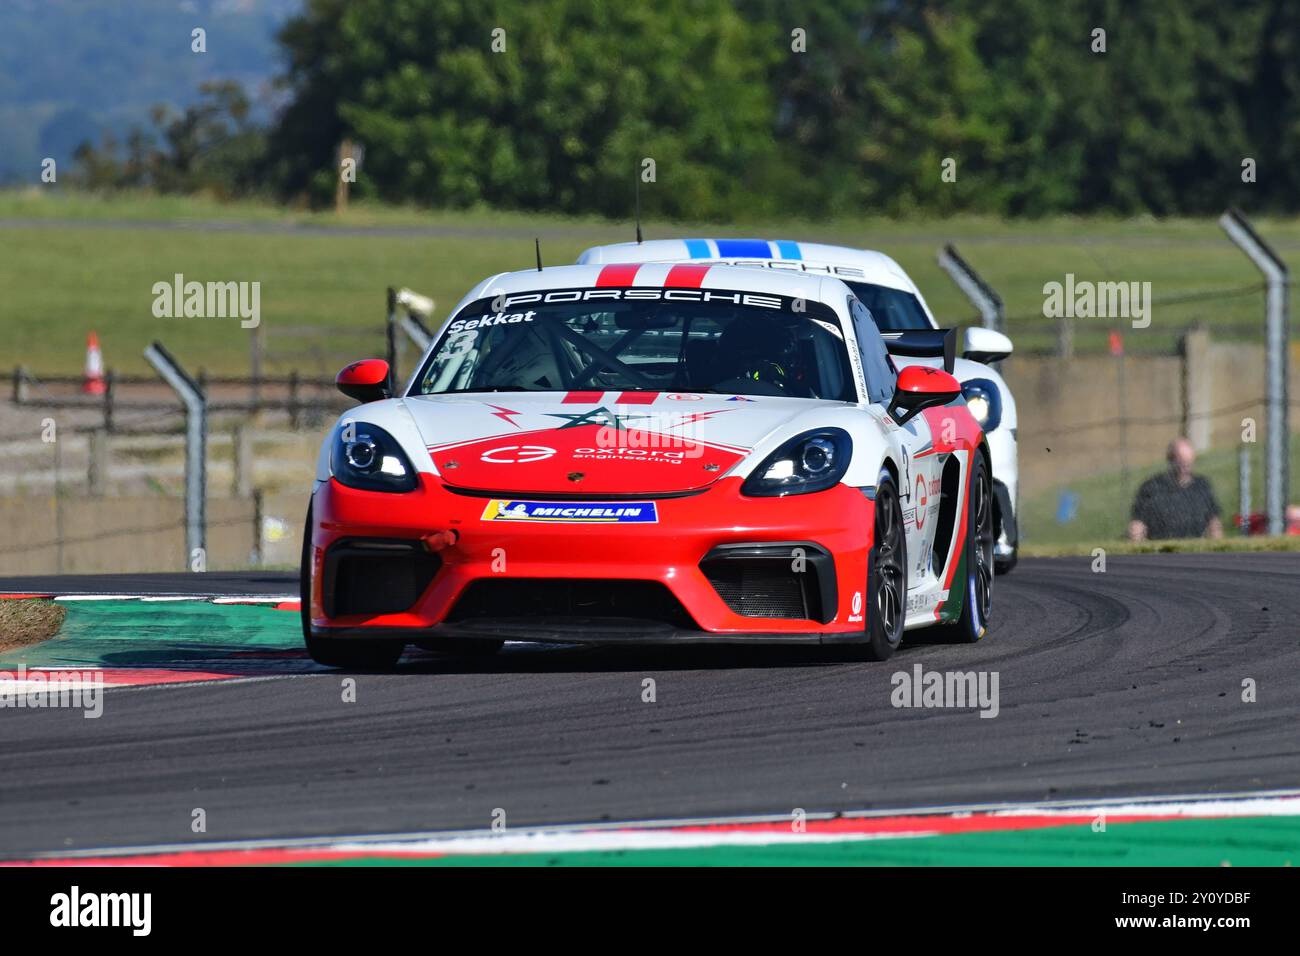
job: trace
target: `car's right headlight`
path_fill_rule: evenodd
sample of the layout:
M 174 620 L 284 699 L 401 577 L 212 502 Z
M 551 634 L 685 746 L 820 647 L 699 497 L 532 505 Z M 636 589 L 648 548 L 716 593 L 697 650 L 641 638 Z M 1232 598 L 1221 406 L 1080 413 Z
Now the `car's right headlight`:
M 416 473 L 408 458 L 396 440 L 383 429 L 368 423 L 345 422 L 335 433 L 331 455 L 331 469 L 334 476 L 340 483 L 356 489 L 389 492 L 407 492 L 415 489 L 417 485 Z
M 992 381 L 985 379 L 972 379 L 962 383 L 962 391 L 970 411 L 985 433 L 989 432 L 997 428 L 1001 418 L 1001 399 L 999 390 Z

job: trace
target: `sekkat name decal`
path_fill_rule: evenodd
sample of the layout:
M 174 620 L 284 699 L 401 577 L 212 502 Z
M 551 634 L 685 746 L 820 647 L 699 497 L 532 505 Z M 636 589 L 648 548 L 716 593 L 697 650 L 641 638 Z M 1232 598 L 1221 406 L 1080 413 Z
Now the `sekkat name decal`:
M 455 335 L 455 334 L 492 326 L 506 324 L 531 323 L 536 315 L 536 311 L 529 311 L 525 313 L 505 313 L 500 311 L 494 314 L 473 319 L 453 321 L 448 328 L 448 335 Z
M 655 502 L 568 502 L 491 499 L 482 514 L 483 521 L 515 521 L 547 523 L 611 524 L 658 523 L 657 508 Z

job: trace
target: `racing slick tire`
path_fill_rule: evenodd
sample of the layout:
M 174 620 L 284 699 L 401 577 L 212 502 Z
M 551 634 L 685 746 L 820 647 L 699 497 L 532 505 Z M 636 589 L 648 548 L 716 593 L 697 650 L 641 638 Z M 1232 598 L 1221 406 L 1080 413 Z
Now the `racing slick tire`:
M 310 615 L 311 587 L 311 558 L 312 510 L 309 506 L 305 523 L 300 571 L 300 613 L 305 647 L 312 660 L 321 665 L 350 670 L 391 670 L 404 652 L 404 642 L 391 640 L 346 638 L 323 638 L 312 636 Z
M 993 491 L 988 466 L 981 454 L 975 453 L 967 505 L 967 533 L 964 548 L 964 579 L 962 583 L 962 609 L 957 621 L 935 628 L 940 635 L 955 643 L 974 643 L 982 639 L 987 630 L 995 571 L 993 555 L 995 536 L 993 516 Z
M 868 557 L 867 602 L 867 642 L 860 648 L 866 660 L 881 661 L 888 659 L 901 643 L 906 610 L 906 539 L 903 529 L 902 509 L 895 481 L 889 470 L 882 469 L 876 487 L 873 541 Z

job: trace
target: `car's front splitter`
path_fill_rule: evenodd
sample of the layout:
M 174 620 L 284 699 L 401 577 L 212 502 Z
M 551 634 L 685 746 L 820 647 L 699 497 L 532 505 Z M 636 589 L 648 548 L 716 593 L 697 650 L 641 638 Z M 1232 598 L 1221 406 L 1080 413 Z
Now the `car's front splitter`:
M 405 494 L 359 491 L 332 480 L 319 486 L 313 501 L 311 625 L 317 636 L 372 636 L 418 640 L 456 636 L 583 642 L 678 643 L 724 641 L 767 643 L 854 641 L 864 637 L 866 606 L 866 559 L 871 540 L 872 508 L 862 491 L 842 484 L 820 493 L 782 498 L 752 498 L 741 495 L 739 478 L 724 478 L 705 491 L 685 496 L 621 500 L 557 500 L 472 494 L 450 490 L 437 476 L 422 473 L 419 489 Z M 437 573 L 408 608 L 391 613 L 327 614 L 335 596 L 325 594 L 326 556 L 336 544 L 370 540 L 406 542 L 437 556 Z M 567 585 L 571 582 L 608 582 L 611 589 L 633 581 L 661 585 L 686 614 L 683 620 L 644 622 L 572 613 L 557 619 L 533 607 L 484 608 L 476 601 L 476 617 L 462 617 L 457 605 L 477 581 Z M 796 573 L 827 573 L 827 560 L 835 585 L 809 601 L 809 617 L 761 617 L 732 608 L 699 565 L 716 548 L 735 545 L 766 546 L 765 561 L 779 559 L 772 551 L 788 547 L 789 568 Z

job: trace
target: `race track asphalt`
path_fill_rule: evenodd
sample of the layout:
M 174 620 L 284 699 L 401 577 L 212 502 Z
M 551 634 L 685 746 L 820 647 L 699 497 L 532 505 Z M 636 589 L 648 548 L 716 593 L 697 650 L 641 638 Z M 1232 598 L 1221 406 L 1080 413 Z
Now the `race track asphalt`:
M 994 625 L 982 644 L 958 646 L 914 638 L 887 664 L 853 662 L 823 650 L 682 648 L 658 650 L 512 647 L 488 662 L 416 659 L 390 675 L 358 675 L 356 703 L 344 703 L 339 673 L 285 674 L 255 681 L 110 690 L 103 718 L 88 721 L 75 710 L 0 710 L 0 857 L 91 847 L 488 827 L 499 810 L 510 825 L 912 807 L 1005 801 L 1249 791 L 1300 786 L 1300 554 L 1113 556 L 1105 573 L 1093 573 L 1088 559 L 1030 559 L 996 584 Z M 904 709 L 891 706 L 892 675 L 918 665 L 926 671 L 990 671 L 998 674 L 1000 711 L 989 720 L 973 709 Z M 147 589 L 175 592 L 202 575 L 104 581 L 4 579 L 0 590 L 55 592 Z M 292 577 L 263 574 L 222 581 L 239 592 L 291 593 Z M 206 811 L 207 833 L 191 832 L 192 812 Z M 655 681 L 655 703 L 642 701 L 645 679 Z M 1255 682 L 1256 701 L 1243 701 L 1243 680 Z

